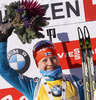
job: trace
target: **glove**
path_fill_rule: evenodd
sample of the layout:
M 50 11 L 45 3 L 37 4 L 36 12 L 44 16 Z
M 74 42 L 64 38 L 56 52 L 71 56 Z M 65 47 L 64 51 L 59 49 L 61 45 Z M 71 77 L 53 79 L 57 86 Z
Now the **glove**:
M 7 38 L 12 34 L 13 28 L 11 28 L 9 29 L 7 34 L 2 34 L 1 30 L 0 32 L 0 42 L 7 42 Z
M 4 22 L 6 23 L 3 22 L 3 24 L 1 24 L 0 37 L 0 42 L 7 42 L 7 38 L 11 35 L 14 28 L 11 26 L 9 28 L 8 24 L 9 23 Z M 3 31 L 1 30 L 5 30 L 5 32 Z M 7 25 L 8 27 L 6 27 Z

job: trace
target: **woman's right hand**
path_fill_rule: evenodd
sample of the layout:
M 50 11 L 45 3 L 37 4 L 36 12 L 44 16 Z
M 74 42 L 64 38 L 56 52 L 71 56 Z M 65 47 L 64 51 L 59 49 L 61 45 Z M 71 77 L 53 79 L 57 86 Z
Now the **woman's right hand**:
M 7 38 L 11 35 L 14 28 L 9 24 L 11 23 L 7 24 L 9 23 L 2 23 L 0 26 L 0 42 L 7 42 Z M 9 25 L 10 25 L 10 26 L 9 27 Z M 4 31 L 5 30 L 7 31 Z

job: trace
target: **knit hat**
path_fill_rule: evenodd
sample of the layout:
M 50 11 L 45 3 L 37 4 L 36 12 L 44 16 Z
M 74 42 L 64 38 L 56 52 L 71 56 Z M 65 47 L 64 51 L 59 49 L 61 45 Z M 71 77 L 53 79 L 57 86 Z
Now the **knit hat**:
M 36 43 L 33 48 L 33 55 L 36 63 L 38 66 L 38 63 L 42 58 L 54 55 L 55 56 L 57 56 L 56 50 L 54 44 L 50 41 L 46 40 L 42 40 L 42 41 Z

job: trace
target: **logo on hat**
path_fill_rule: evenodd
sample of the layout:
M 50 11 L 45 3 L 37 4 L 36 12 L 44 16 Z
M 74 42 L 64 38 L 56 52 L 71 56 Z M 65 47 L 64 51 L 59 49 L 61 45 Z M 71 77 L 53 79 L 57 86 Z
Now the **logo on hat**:
M 44 54 L 46 55 L 44 56 L 52 55 L 52 52 L 48 52 Z

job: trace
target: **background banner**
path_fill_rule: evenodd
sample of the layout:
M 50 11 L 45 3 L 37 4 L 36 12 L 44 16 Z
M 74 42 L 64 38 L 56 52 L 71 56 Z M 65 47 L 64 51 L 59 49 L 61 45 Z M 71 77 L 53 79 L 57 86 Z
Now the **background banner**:
M 52 41 L 54 42 L 59 60 L 60 64 L 62 67 L 64 73 L 67 74 L 72 74 L 77 76 L 82 79 L 82 73 L 81 62 L 80 51 L 78 34 L 77 29 L 79 26 L 82 30 L 84 26 L 87 26 L 88 29 L 90 34 L 92 47 L 92 51 L 94 63 L 95 66 L 96 64 L 96 44 L 95 46 L 96 40 L 96 1 L 94 0 L 58 0 L 37 0 L 41 5 L 45 7 L 47 20 L 50 24 L 42 29 L 44 29 L 44 31 L 43 32 L 45 36 L 44 40 L 45 39 L 49 40 L 49 36 L 47 34 L 47 30 L 50 29 L 54 29 L 56 34 L 56 38 L 53 38 L 52 36 Z M 22 44 L 20 40 L 18 38 L 16 34 L 12 33 L 12 36 L 9 37 L 8 42 L 8 53 L 7 51 L 9 63 L 11 67 L 15 70 L 18 70 L 18 72 L 29 77 L 41 77 L 41 76 L 38 69 L 37 68 L 34 61 L 32 51 L 33 45 L 37 42 L 44 39 L 37 39 L 33 40 L 31 44 Z M 21 93 L 17 90 L 14 88 L 8 83 L 0 76 L 0 100 L 27 100 L 27 98 Z M 7 12 L 4 6 L 4 5 L 9 4 L 12 2 L 17 1 L 15 0 L 6 0 L 8 1 L 3 0 L 1 1 L 0 2 L 0 23 L 2 22 L 4 17 Z M 23 66 L 17 65 L 17 61 L 13 63 L 11 59 L 15 59 L 14 56 L 17 56 L 18 60 L 19 61 L 23 61 L 22 65 Z

